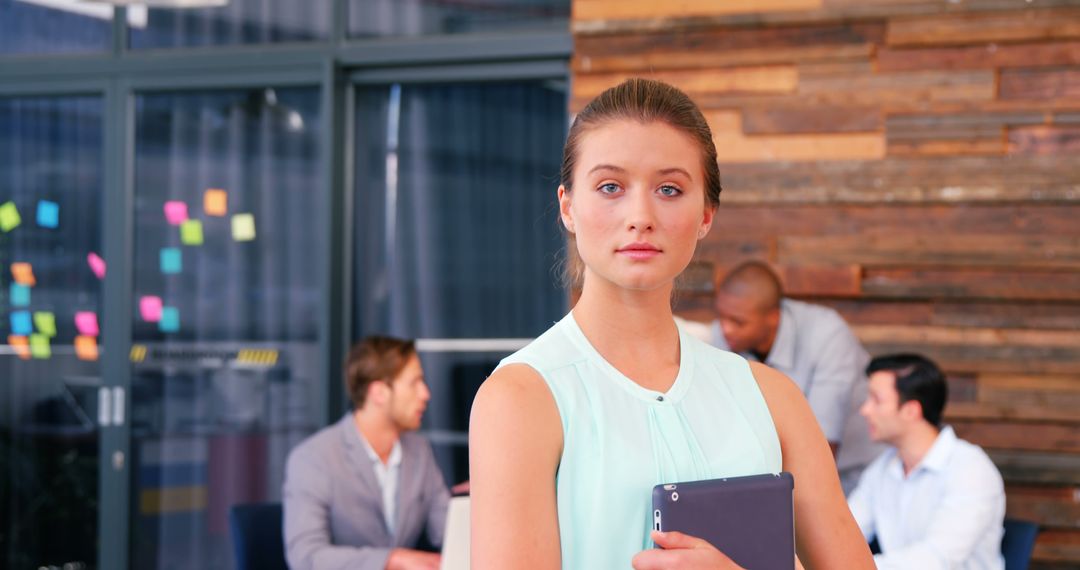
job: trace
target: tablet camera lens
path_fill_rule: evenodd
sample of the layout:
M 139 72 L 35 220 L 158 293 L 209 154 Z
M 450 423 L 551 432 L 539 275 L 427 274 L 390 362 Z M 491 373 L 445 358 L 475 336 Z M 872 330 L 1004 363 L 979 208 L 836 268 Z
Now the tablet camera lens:
M 679 498 L 679 494 L 676 492 L 672 492 L 671 497 L 671 498 L 673 502 L 677 502 Z

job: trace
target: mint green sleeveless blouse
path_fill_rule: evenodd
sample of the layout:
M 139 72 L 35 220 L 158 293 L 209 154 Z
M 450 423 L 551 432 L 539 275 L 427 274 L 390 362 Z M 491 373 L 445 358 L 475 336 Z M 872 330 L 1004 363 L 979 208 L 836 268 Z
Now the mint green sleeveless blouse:
M 651 492 L 656 484 L 780 472 L 782 468 L 781 448 L 769 410 L 744 357 L 712 347 L 680 329 L 680 366 L 676 380 L 667 393 L 647 390 L 626 377 L 600 356 L 585 337 L 570 313 L 533 342 L 499 364 L 526 363 L 541 375 L 555 398 L 563 429 L 563 450 L 555 481 L 563 569 L 630 569 L 632 556 L 651 547 Z

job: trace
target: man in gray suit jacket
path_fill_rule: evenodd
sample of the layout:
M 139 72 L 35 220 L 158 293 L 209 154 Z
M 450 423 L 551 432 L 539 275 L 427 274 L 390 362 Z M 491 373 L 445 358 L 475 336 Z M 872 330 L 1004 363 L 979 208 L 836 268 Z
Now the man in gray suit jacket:
M 283 493 L 286 554 L 290 567 L 296 570 L 354 569 L 359 570 L 438 570 L 439 554 L 414 550 L 423 532 L 436 547 L 442 543 L 449 493 L 427 440 L 411 431 L 418 429 L 430 395 L 413 342 L 385 337 L 368 337 L 351 350 L 346 365 L 346 387 L 355 408 L 335 424 L 323 429 L 294 448 L 288 458 Z

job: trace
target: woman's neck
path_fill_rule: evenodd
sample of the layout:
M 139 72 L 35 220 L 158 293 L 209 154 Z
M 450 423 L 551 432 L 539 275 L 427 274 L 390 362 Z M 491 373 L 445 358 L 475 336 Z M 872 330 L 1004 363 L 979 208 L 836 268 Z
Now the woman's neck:
M 674 322 L 670 302 L 671 286 L 647 291 L 635 291 L 618 288 L 610 284 L 593 284 L 586 280 L 581 296 L 573 310 L 574 319 L 586 337 L 602 357 L 628 377 L 644 387 L 663 392 L 670 386 L 678 372 L 680 353 L 678 329 Z

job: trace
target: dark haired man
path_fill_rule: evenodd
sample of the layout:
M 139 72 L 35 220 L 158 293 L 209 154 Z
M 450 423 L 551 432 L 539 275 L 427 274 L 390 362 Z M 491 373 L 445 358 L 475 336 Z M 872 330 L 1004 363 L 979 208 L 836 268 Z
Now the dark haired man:
M 1004 486 L 999 472 L 982 449 L 957 437 L 951 427 L 941 425 L 941 417 L 948 395 L 944 376 L 933 362 L 919 355 L 902 354 L 874 358 L 867 367 L 869 396 L 860 411 L 869 424 L 871 438 L 893 446 L 869 465 L 849 499 L 850 508 L 867 541 L 876 538 L 882 552 L 874 558 L 879 569 L 1001 569 L 1005 566 L 1000 549 L 1005 508 Z
M 442 540 L 450 495 L 427 440 L 412 432 L 419 428 L 430 395 L 413 342 L 386 337 L 368 337 L 351 349 L 346 362 L 345 386 L 354 408 L 335 424 L 323 429 L 297 446 L 288 457 L 283 493 L 286 552 L 290 567 L 297 570 L 351 569 L 374 570 L 438 570 L 440 559 L 438 554 L 415 550 L 423 532 L 437 546 Z
M 748 359 L 762 362 L 786 374 L 800 387 L 833 451 L 844 493 L 848 494 L 855 486 L 862 471 L 884 448 L 869 441 L 865 424 L 857 412 L 866 395 L 864 369 L 870 357 L 841 316 L 830 308 L 785 298 L 779 279 L 766 263 L 752 261 L 741 264 L 730 272 L 718 286 L 715 298 L 716 320 L 709 324 L 681 321 L 686 331 L 719 348 L 739 353 Z

